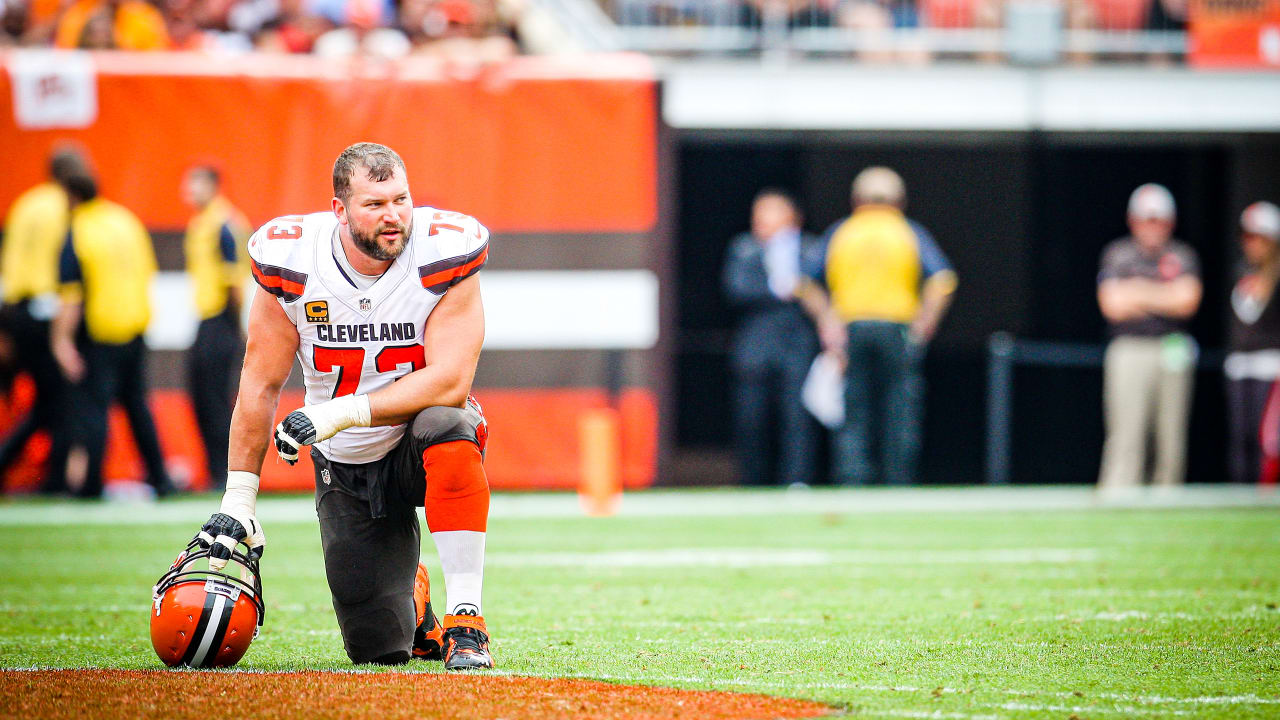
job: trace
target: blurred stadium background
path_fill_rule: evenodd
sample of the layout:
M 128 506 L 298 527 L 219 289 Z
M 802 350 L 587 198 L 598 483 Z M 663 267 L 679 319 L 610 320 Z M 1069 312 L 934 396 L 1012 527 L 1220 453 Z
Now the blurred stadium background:
M 784 186 L 796 192 L 809 230 L 819 231 L 848 212 L 848 182 L 865 165 L 889 164 L 907 180 L 910 213 L 931 229 L 962 278 L 957 300 L 927 358 L 928 402 L 922 482 L 1093 483 L 1102 440 L 1100 348 L 1104 327 L 1094 297 L 1098 256 L 1105 242 L 1123 234 L 1127 193 L 1145 181 L 1165 184 L 1179 201 L 1178 234 L 1201 254 L 1206 295 L 1192 331 L 1205 350 L 1193 408 L 1188 479 L 1213 483 L 1224 478 L 1224 406 L 1220 362 L 1240 209 L 1280 192 L 1280 6 L 1272 0 L 492 0 L 7 1 L 0 36 L 0 134 L 8 169 L 0 178 L 0 212 L 44 176 L 47 154 L 62 141 L 83 145 L 101 177 L 102 194 L 137 212 L 152 232 L 161 268 L 149 333 L 152 402 L 172 471 L 198 490 L 208 484 L 183 383 L 183 362 L 196 322 L 182 270 L 182 174 L 196 163 L 220 167 L 226 193 L 257 224 L 279 214 L 327 208 L 331 159 L 352 141 L 377 140 L 404 154 L 417 202 L 465 211 L 489 225 L 497 239 L 484 279 L 490 336 L 475 385 L 494 429 L 488 473 L 497 488 L 573 488 L 580 482 L 586 416 L 616 419 L 618 468 L 627 487 L 732 483 L 727 352 L 732 317 L 718 287 L 727 240 L 746 228 L 752 196 L 763 186 Z M 988 377 L 993 333 L 1051 343 L 1036 363 L 1014 365 L 1011 418 L 989 425 Z M 141 464 L 116 417 L 107 475 L 136 479 Z M 310 489 L 310 468 L 267 462 L 266 487 Z M 38 442 L 4 480 L 6 490 L 33 488 L 42 446 Z M 20 418 L 31 391 L 20 379 L 2 412 L 4 428 Z

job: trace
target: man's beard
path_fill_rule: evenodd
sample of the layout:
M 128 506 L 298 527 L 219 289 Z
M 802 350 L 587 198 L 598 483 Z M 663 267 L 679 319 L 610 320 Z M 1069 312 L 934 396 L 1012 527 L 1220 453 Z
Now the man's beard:
M 372 232 L 363 232 L 352 224 L 350 228 L 353 241 L 357 248 L 362 252 L 375 260 L 384 261 L 395 260 L 405 249 L 410 236 L 411 222 L 409 226 L 399 223 L 390 225 L 382 224 L 377 225 Z M 378 242 L 381 233 L 389 230 L 395 230 L 400 232 L 399 241 L 395 246 L 385 247 Z

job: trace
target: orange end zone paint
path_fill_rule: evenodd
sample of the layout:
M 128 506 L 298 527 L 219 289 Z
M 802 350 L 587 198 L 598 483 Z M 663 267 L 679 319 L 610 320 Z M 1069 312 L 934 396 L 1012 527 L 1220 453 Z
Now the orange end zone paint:
M 620 685 L 589 680 L 446 674 L 296 672 L 280 673 L 201 673 L 177 671 L 42 670 L 34 671 L 0 671 L 0 716 L 27 719 L 59 718 L 202 720 L 230 715 L 261 720 L 307 717 L 391 720 L 428 717 L 443 720 L 477 720 L 481 718 L 520 718 L 524 720 L 568 720 L 576 717 L 621 720 L 696 718 L 703 720 L 735 720 L 820 717 L 834 712 L 832 708 L 810 701 L 745 694 Z

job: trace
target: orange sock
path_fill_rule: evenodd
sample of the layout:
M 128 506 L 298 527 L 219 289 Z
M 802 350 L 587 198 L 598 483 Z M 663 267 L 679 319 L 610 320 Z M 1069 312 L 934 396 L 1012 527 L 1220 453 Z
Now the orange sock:
M 486 531 L 490 499 L 490 493 L 480 451 L 475 443 L 463 439 L 430 446 L 422 453 L 426 482 L 424 509 L 429 531 L 433 533 L 445 531 Z

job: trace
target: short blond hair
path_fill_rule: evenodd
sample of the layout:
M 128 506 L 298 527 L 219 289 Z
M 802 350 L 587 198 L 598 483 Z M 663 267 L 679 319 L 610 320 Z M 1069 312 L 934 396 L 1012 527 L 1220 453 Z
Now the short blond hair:
M 872 166 L 861 171 L 853 181 L 851 191 L 854 204 L 885 204 L 901 207 L 906 203 L 905 186 L 901 177 L 892 169 L 882 166 Z

